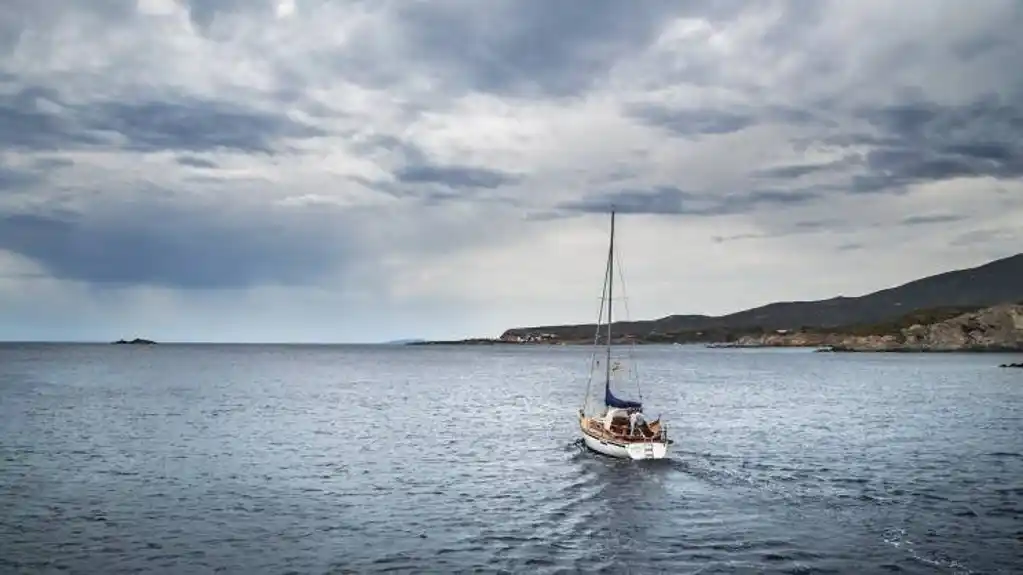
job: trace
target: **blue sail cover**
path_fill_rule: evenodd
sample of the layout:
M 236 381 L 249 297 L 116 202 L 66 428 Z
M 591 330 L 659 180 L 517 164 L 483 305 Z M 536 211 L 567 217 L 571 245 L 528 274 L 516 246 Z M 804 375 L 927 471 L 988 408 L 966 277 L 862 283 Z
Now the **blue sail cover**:
M 643 405 L 639 402 L 620 399 L 613 395 L 609 386 L 606 386 L 605 391 L 605 405 L 609 407 L 624 409 L 641 409 Z

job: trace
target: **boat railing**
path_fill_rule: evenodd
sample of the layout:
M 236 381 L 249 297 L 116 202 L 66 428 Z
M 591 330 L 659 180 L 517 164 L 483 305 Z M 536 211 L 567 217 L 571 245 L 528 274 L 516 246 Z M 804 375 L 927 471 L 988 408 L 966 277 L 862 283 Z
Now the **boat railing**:
M 627 436 L 632 442 L 643 443 L 659 443 L 667 441 L 667 435 L 663 429 L 656 434 L 652 436 L 648 437 L 640 435 Z
M 641 434 L 635 434 L 633 435 L 609 433 L 602 425 L 595 425 L 591 423 L 590 427 L 595 430 L 599 431 L 600 433 L 615 437 L 623 437 L 627 439 L 631 442 L 640 443 L 658 443 L 667 441 L 667 432 L 665 427 L 663 427 L 655 434 L 648 437 Z
M 667 425 L 661 421 L 659 430 L 657 433 L 649 437 L 644 436 L 641 434 L 624 436 L 633 442 L 652 443 L 668 442 L 667 429 Z M 620 437 L 622 436 L 615 433 L 611 433 L 604 427 L 602 419 L 592 418 L 586 418 L 586 426 L 602 435 L 606 434 L 611 436 Z M 580 414 L 584 416 L 582 410 L 580 410 Z M 656 421 L 660 422 L 660 417 Z

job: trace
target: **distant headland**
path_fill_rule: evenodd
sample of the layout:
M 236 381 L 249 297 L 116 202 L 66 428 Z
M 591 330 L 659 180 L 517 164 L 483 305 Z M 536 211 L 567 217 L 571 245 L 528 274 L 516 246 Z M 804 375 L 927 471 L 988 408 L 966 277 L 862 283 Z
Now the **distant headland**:
M 716 347 L 813 347 L 828 351 L 1023 351 L 1023 253 L 976 267 L 946 272 L 858 297 L 839 297 L 815 301 L 779 302 L 723 316 L 674 315 L 654 320 L 615 322 L 612 327 L 612 340 L 640 344 L 677 343 L 682 344 L 701 343 Z M 477 338 L 455 341 L 416 342 L 412 345 L 445 345 L 529 344 L 568 345 L 593 344 L 596 324 L 576 324 L 510 328 L 497 339 Z
M 140 338 L 136 338 L 131 340 L 120 339 L 116 341 L 112 342 L 112 344 L 119 345 L 155 345 L 157 342 L 147 339 Z

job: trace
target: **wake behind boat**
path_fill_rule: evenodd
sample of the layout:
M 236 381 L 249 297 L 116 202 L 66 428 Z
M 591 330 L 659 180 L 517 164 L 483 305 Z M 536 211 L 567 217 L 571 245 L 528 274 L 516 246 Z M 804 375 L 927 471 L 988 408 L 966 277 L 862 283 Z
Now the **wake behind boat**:
M 667 452 L 668 440 L 666 427 L 659 419 L 649 422 L 645 420 L 638 376 L 635 380 L 638 394 L 638 401 L 617 398 L 610 388 L 613 377 L 625 373 L 636 374 L 633 360 L 631 369 L 624 367 L 621 362 L 612 360 L 614 346 L 612 330 L 614 264 L 616 256 L 615 245 L 615 213 L 612 209 L 610 237 L 604 284 L 594 341 L 594 351 L 583 406 L 579 411 L 579 424 L 584 443 L 589 449 L 609 456 L 636 460 L 665 458 Z M 602 366 L 604 374 L 604 391 L 602 405 L 595 415 L 588 415 L 594 372 Z M 598 358 L 598 349 L 602 333 L 605 339 L 603 358 Z M 606 305 L 607 319 L 606 331 L 601 328 Z

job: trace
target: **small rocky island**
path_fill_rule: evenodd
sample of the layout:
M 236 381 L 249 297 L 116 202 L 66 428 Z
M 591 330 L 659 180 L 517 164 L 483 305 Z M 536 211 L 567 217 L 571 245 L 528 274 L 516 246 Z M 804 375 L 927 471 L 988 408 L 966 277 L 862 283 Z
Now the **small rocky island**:
M 157 343 L 155 341 L 141 338 L 137 338 L 130 340 L 120 339 L 112 343 L 116 345 L 154 345 Z

